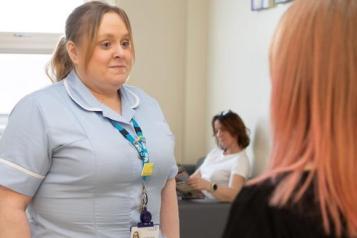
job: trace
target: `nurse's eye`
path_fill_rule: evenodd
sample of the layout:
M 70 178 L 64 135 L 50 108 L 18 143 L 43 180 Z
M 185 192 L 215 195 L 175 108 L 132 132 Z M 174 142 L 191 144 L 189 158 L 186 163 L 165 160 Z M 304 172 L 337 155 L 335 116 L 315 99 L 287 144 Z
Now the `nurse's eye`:
M 130 41 L 128 40 L 123 40 L 121 43 L 122 48 L 125 49 L 129 48 L 130 46 Z
M 112 45 L 110 41 L 105 41 L 100 43 L 100 47 L 104 49 L 109 49 Z

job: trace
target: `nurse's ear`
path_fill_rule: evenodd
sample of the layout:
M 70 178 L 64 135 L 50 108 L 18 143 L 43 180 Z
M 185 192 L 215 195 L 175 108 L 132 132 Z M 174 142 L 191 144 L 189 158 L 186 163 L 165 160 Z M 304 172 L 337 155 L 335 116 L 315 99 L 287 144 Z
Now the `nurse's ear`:
M 66 48 L 69 56 L 71 60 L 74 65 L 78 65 L 79 64 L 80 56 L 80 52 L 78 48 L 73 41 L 68 41 L 66 44 Z

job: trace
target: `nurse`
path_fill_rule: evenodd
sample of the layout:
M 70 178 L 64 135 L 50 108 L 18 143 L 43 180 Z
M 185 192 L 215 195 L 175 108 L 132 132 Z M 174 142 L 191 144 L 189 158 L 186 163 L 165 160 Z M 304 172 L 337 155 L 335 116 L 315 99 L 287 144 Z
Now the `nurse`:
M 178 212 L 174 178 L 177 172 L 174 156 L 174 139 L 157 101 L 139 89 L 125 84 L 131 71 L 135 56 L 131 29 L 128 17 L 122 9 L 99 2 L 86 2 L 74 10 L 66 21 L 65 36 L 60 40 L 49 67 L 49 73 L 55 82 L 51 86 L 33 93 L 23 98 L 15 107 L 10 115 L 8 125 L 0 141 L 0 237 L 64 238 L 99 237 L 128 238 L 136 231 L 156 237 L 174 238 L 179 237 Z

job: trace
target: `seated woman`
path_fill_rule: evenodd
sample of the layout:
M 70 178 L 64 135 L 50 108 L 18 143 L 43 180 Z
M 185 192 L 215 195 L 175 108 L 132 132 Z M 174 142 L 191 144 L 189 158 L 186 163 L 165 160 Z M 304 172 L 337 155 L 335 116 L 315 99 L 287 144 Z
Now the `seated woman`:
M 250 166 L 248 158 L 244 149 L 249 145 L 250 140 L 245 126 L 241 118 L 235 113 L 230 110 L 229 111 L 223 112 L 213 117 L 212 122 L 212 128 L 218 147 L 209 152 L 203 163 L 190 177 L 187 182 L 190 186 L 203 192 L 208 198 L 212 198 L 221 201 L 229 202 L 233 201 L 247 179 L 250 173 Z

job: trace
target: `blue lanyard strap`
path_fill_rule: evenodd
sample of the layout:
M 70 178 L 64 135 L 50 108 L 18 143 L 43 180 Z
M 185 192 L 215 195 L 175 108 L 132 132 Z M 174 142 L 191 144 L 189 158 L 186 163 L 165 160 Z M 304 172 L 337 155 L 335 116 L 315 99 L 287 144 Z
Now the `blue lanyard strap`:
M 151 220 L 151 215 L 149 211 L 147 211 L 148 195 L 146 191 L 145 184 L 146 179 L 147 180 L 148 176 L 151 176 L 152 172 L 152 163 L 149 163 L 149 156 L 148 151 L 146 147 L 146 141 L 144 137 L 141 129 L 139 125 L 133 117 L 130 122 L 131 122 L 134 128 L 136 134 L 136 138 L 129 133 L 121 124 L 115 121 L 111 120 L 110 120 L 112 124 L 123 136 L 125 138 L 134 146 L 137 151 L 139 155 L 139 157 L 142 161 L 143 170 L 141 175 L 144 182 L 143 185 L 143 189 L 142 194 L 143 198 L 141 206 L 142 208 L 141 212 L 141 216 L 150 216 L 150 222 Z M 151 164 L 151 168 L 150 166 L 147 166 L 151 169 L 145 169 L 145 166 Z M 148 173 L 144 173 L 148 171 L 146 170 L 151 171 Z M 142 222 L 143 222 L 143 218 L 140 218 Z
M 134 146 L 138 153 L 140 158 L 143 162 L 143 164 L 149 162 L 149 154 L 145 144 L 146 142 L 141 129 L 139 125 L 133 117 L 131 121 L 132 124 L 136 133 L 136 138 L 133 136 L 124 128 L 118 122 L 111 120 L 112 125 L 122 134 L 124 138 L 125 138 Z
M 138 137 L 140 137 L 141 140 L 145 140 L 145 137 L 144 139 L 142 131 L 139 125 L 134 118 L 132 119 L 131 120 L 132 124 L 136 133 Z M 143 141 L 144 143 L 146 142 L 144 141 Z

